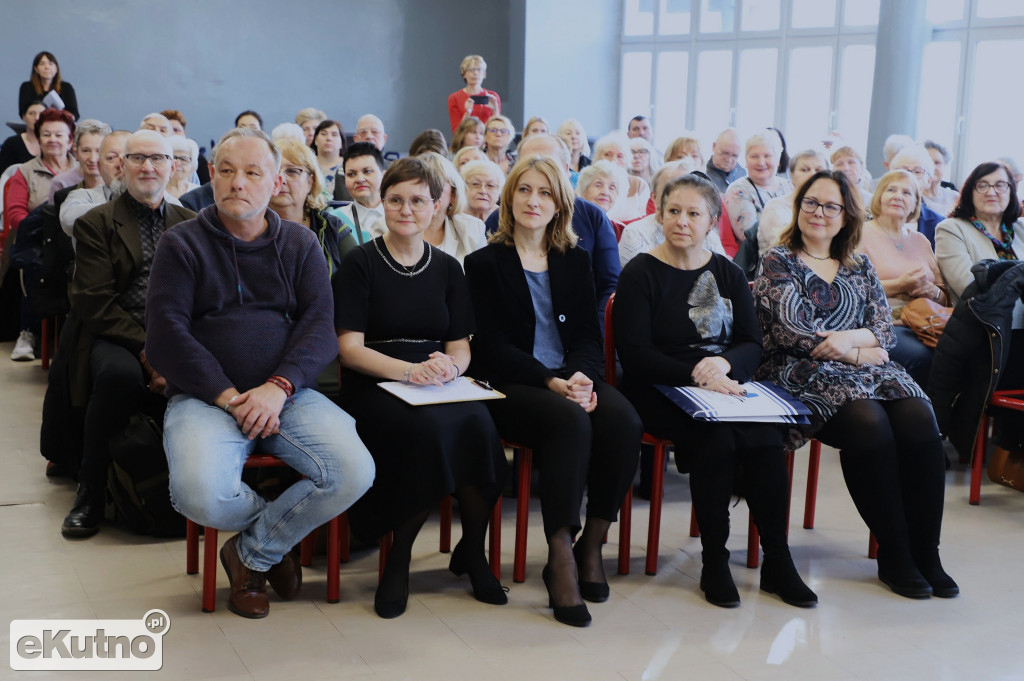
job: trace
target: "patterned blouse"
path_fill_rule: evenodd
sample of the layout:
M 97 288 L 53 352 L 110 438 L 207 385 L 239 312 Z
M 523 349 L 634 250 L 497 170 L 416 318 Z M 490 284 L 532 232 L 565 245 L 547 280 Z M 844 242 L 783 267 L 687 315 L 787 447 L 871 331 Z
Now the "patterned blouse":
M 891 314 L 881 284 L 869 259 L 862 255 L 863 266 L 855 270 L 841 265 L 832 284 L 826 283 L 787 247 L 777 245 L 765 253 L 754 287 L 755 304 L 764 341 L 763 360 L 754 379 L 774 381 L 805 403 L 812 412 L 806 434 L 792 428 L 789 439 L 791 447 L 798 448 L 845 404 L 858 399 L 895 400 L 911 397 L 928 398 L 900 364 L 890 361 L 880 366 L 865 365 L 857 366 L 834 360 L 823 361 L 812 358 L 810 353 L 824 339 L 815 335 L 818 330 L 836 331 L 866 328 L 873 332 L 883 349 L 891 349 L 895 344 Z

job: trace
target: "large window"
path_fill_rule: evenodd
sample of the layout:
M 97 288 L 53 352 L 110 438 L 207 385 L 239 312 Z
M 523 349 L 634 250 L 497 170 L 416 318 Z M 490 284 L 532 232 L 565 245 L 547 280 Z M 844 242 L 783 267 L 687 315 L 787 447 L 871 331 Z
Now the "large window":
M 663 150 L 680 133 L 693 132 L 704 142 L 706 156 L 715 135 L 728 126 L 738 127 L 742 136 L 769 125 L 783 129 L 790 152 L 816 145 L 833 132 L 866 154 L 875 62 L 875 43 L 881 0 L 623 0 L 622 63 L 619 112 L 622 123 L 638 113 L 650 114 L 655 132 L 655 145 Z M 917 139 L 932 139 L 950 148 L 955 158 L 949 172 L 954 181 L 961 180 L 979 160 L 1008 155 L 1024 164 L 1024 137 L 1015 134 L 1018 107 L 1012 105 L 1018 89 L 1011 77 L 1024 57 L 1024 0 L 926 0 L 924 16 L 932 36 L 924 49 L 920 82 L 906 84 L 917 91 Z

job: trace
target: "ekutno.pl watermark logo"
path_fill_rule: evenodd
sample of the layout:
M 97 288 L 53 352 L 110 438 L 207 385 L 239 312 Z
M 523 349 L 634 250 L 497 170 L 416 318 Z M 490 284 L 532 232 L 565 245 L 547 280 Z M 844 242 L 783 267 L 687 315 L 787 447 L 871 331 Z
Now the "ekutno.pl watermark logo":
M 163 610 L 155 609 L 146 613 L 142 620 L 13 620 L 10 625 L 10 666 L 15 670 L 160 670 L 163 662 L 163 636 L 170 627 L 169 617 Z

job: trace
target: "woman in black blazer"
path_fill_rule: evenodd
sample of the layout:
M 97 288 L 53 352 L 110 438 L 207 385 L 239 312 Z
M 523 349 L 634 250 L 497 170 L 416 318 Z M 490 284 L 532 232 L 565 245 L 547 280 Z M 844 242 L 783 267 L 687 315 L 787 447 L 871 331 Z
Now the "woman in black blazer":
M 582 599 L 600 603 L 608 598 L 609 590 L 601 562 L 602 539 L 615 518 L 635 473 L 642 429 L 638 414 L 622 395 L 602 381 L 602 339 L 595 313 L 596 299 L 588 252 L 576 246 L 577 238 L 571 227 L 574 199 L 571 185 L 563 170 L 549 158 L 536 156 L 520 160 L 513 168 L 503 190 L 498 229 L 488 246 L 467 256 L 464 262 L 479 330 L 473 340 L 473 375 L 491 380 L 508 398 L 486 402 L 502 436 L 534 449 L 540 470 L 542 514 L 549 550 L 544 579 L 556 620 L 573 626 L 586 626 L 592 620 Z M 579 511 L 587 488 L 587 522 L 583 529 Z M 571 541 L 582 528 L 582 533 L 574 549 Z

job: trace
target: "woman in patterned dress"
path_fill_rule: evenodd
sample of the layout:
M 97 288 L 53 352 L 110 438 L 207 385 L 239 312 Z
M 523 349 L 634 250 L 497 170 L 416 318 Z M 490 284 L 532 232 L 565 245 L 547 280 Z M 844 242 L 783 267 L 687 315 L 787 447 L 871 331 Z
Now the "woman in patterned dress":
M 755 377 L 775 381 L 806 404 L 812 412 L 810 432 L 821 441 L 839 449 L 844 478 L 859 513 L 878 540 L 878 578 L 898 594 L 909 598 L 952 597 L 960 593 L 957 584 L 943 571 L 938 550 L 943 504 L 945 473 L 942 446 L 932 407 L 921 389 L 901 366 L 889 360 L 887 350 L 895 344 L 891 315 L 883 288 L 868 257 L 853 253 L 862 235 L 863 211 L 857 189 L 840 170 L 817 172 L 796 194 L 794 201 L 795 222 L 780 236 L 779 244 L 765 254 L 754 288 L 758 316 L 764 339 L 765 357 Z M 807 434 L 792 432 L 791 445 L 800 446 Z
M 786 538 L 788 487 L 782 426 L 777 424 L 708 422 L 693 419 L 658 390 L 655 384 L 695 385 L 726 394 L 744 394 L 742 383 L 750 379 L 761 358 L 762 342 L 746 277 L 737 265 L 706 247 L 706 238 L 720 217 L 721 199 L 712 182 L 695 175 L 685 175 L 668 183 L 660 196 L 658 219 L 664 228 L 665 242 L 633 258 L 622 272 L 616 294 L 614 322 L 616 342 L 623 368 L 622 390 L 636 408 L 648 433 L 674 441 L 678 466 L 689 463 L 691 495 L 701 530 L 702 566 L 700 586 L 708 602 L 721 607 L 738 607 L 741 601 L 728 566 L 729 504 L 738 480 L 757 524 L 765 556 L 759 588 L 797 607 L 814 607 L 818 597 L 803 583 L 793 563 Z

